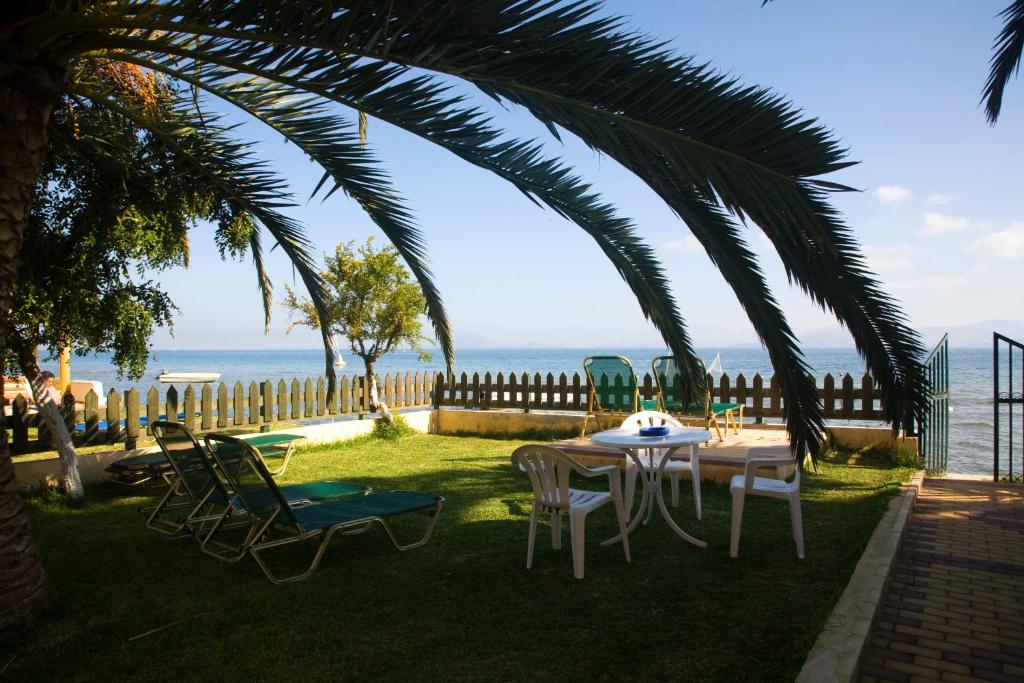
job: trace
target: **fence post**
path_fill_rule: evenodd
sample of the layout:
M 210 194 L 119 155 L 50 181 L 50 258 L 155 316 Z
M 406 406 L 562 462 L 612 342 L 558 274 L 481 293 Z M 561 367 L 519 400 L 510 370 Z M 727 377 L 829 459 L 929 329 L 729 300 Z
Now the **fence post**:
M 846 419 L 852 419 L 854 412 L 854 401 L 853 380 L 852 376 L 848 373 L 844 375 L 842 383 L 842 417 Z
M 292 420 L 298 420 L 301 416 L 301 411 L 300 386 L 297 378 L 293 378 L 290 389 L 291 415 L 290 414 Z
M 217 427 L 221 430 L 229 425 L 229 398 L 227 385 L 223 382 L 219 384 L 217 399 Z
M 277 420 L 282 421 L 287 421 L 289 417 L 288 408 L 288 390 L 287 385 L 283 379 L 278 381 L 277 390 Z
M 90 444 L 96 442 L 99 436 L 99 420 L 98 397 L 94 390 L 90 389 L 85 397 L 84 404 L 85 434 L 85 444 Z
M 195 431 L 195 391 L 193 386 L 190 384 L 185 388 L 183 405 L 184 419 L 183 421 L 185 428 L 191 431 Z
M 200 427 L 202 431 L 207 431 L 211 429 L 213 424 L 213 414 L 214 410 L 212 389 L 209 383 L 202 385 L 201 394 L 201 399 L 200 404 L 201 416 Z
M 316 384 L 315 397 L 316 402 L 315 411 L 316 416 L 323 416 L 326 412 L 326 395 L 323 377 L 318 377 Z
M 351 403 L 352 395 L 348 375 L 343 375 L 340 381 L 339 398 L 340 396 L 340 414 L 347 414 L 351 412 Z
M 260 399 L 258 386 L 255 381 L 251 381 L 248 390 L 248 424 L 255 425 L 260 422 Z
M 125 446 L 126 450 L 133 450 L 137 447 L 140 430 L 140 400 L 138 391 L 134 388 L 130 388 L 125 394 L 125 404 L 126 414 L 125 423 L 126 437 Z
M 167 422 L 178 423 L 178 393 L 176 388 L 173 385 L 168 388 L 165 412 Z
M 120 400 L 119 396 L 115 390 L 111 389 L 108 393 L 106 398 L 105 419 L 107 423 L 106 438 L 106 443 L 115 443 L 120 440 L 121 435 L 120 414 Z
M 152 385 L 147 393 L 146 411 L 147 423 L 147 427 L 146 431 L 148 435 L 154 434 L 152 424 L 159 420 L 160 410 L 160 399 L 158 390 Z
M 827 373 L 823 380 L 823 416 L 827 419 L 835 416 L 835 381 L 832 373 Z
M 274 419 L 274 406 L 273 385 L 270 380 L 266 380 L 261 384 L 262 394 L 262 416 L 263 422 L 269 425 L 273 423 Z
M 312 417 L 313 413 L 313 386 L 311 378 L 307 377 L 305 380 L 303 387 L 303 417 Z
M 233 425 L 238 426 L 243 425 L 245 421 L 245 405 L 244 388 L 240 381 L 236 381 L 233 390 L 233 398 L 232 404 L 233 412 Z
M 754 406 L 752 413 L 755 418 L 755 423 L 759 424 L 763 424 L 764 420 L 763 416 L 764 410 L 763 376 L 756 372 L 753 381 L 753 400 Z

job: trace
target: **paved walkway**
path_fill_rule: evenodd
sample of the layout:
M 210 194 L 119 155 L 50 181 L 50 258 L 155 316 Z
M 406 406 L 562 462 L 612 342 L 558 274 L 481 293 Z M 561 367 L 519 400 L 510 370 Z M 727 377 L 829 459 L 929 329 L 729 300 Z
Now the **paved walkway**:
M 1000 485 L 978 481 L 926 479 L 909 523 L 891 583 L 861 669 L 863 681 L 1024 681 L 1024 489 L 1019 485 Z

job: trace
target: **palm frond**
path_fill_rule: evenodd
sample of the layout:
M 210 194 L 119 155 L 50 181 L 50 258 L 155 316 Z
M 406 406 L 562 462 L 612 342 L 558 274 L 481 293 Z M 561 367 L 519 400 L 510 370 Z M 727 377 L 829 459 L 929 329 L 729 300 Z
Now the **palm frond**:
M 1004 19 L 1004 26 L 994 41 L 992 56 L 990 60 L 990 71 L 983 90 L 982 101 L 985 106 L 986 116 L 989 123 L 994 125 L 1000 114 L 1005 87 L 1012 76 L 1018 72 L 1024 45 L 1024 0 L 1014 0 L 998 15 Z

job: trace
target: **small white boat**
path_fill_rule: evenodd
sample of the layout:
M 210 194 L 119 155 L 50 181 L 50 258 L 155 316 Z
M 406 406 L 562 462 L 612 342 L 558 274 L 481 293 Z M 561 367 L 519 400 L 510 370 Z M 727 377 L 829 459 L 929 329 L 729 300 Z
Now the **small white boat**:
M 220 379 L 221 373 L 203 372 L 169 372 L 164 370 L 155 378 L 162 383 L 182 384 L 197 383 L 208 383 L 215 382 Z
M 334 363 L 335 367 L 339 368 L 343 368 L 346 364 L 339 347 L 339 341 L 338 337 L 333 338 L 334 353 Z

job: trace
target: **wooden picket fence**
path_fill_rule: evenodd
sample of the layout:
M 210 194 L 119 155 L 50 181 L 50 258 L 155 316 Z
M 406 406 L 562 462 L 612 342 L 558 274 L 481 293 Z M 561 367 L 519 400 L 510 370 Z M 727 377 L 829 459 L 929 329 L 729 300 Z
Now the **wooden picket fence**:
M 435 406 L 454 406 L 480 409 L 505 408 L 535 410 L 586 411 L 589 387 L 586 378 L 575 372 L 570 377 L 565 374 L 515 373 L 488 373 L 447 377 L 438 372 L 434 392 Z M 884 397 L 867 373 L 857 382 L 847 372 L 838 383 L 832 374 L 827 374 L 818 389 L 825 419 L 884 421 Z M 716 384 L 710 374 L 708 380 L 714 402 L 744 403 L 744 417 L 759 420 L 783 417 L 783 398 L 778 378 L 772 375 L 767 381 L 759 374 L 755 374 L 749 383 L 743 374 L 737 375 L 734 383 L 727 374 L 722 374 Z M 647 372 L 640 381 L 641 399 L 650 400 L 656 397 L 657 389 L 652 376 Z M 617 374 L 610 383 L 611 392 L 618 397 L 626 397 L 626 381 Z
M 125 443 L 126 448 L 134 448 L 142 435 L 152 434 L 148 425 L 161 418 L 181 422 L 196 433 L 233 428 L 259 429 L 278 422 L 367 413 L 370 393 L 363 377 L 342 375 L 333 401 L 327 401 L 325 378 L 258 383 L 202 385 L 198 392 L 190 385 L 181 393 L 172 385 L 162 393 L 152 386 L 143 397 L 135 387 L 121 394 L 113 390 L 107 393 L 105 409 L 99 409 L 99 397 L 91 390 L 85 399 L 84 410 L 77 410 L 71 394 L 65 395 L 61 409 L 77 445 Z M 491 409 L 586 411 L 589 386 L 579 374 L 533 373 L 462 373 L 458 376 L 429 371 L 382 376 L 383 400 L 394 408 L 428 406 Z M 825 419 L 884 421 L 884 398 L 868 374 L 858 382 L 848 373 L 838 382 L 828 373 L 818 389 Z M 717 382 L 711 382 L 713 401 L 744 403 L 744 417 L 758 420 L 783 417 L 783 400 L 778 380 L 755 374 L 749 384 L 742 373 L 733 381 L 724 373 Z M 30 413 L 26 400 L 20 397 L 12 402 L 12 413 L 8 422 L 15 454 L 50 449 L 51 437 L 36 413 Z M 640 380 L 640 396 L 647 401 L 656 397 L 656 387 L 649 372 Z M 626 394 L 624 379 L 617 375 L 612 382 L 612 392 Z M 29 440 L 29 428 L 37 427 L 38 439 Z
M 74 399 L 69 393 L 63 397 L 61 411 L 77 445 L 125 442 L 127 448 L 134 448 L 142 435 L 153 433 L 148 425 L 160 419 L 179 421 L 195 432 L 240 428 L 256 429 L 282 421 L 296 421 L 330 416 L 366 413 L 369 409 L 369 390 L 363 376 L 339 377 L 334 399 L 328 402 L 325 378 L 271 382 L 251 382 L 247 387 L 238 381 L 230 388 L 222 382 L 215 387 L 205 383 L 198 391 L 190 384 L 181 393 L 172 385 L 162 393 L 155 387 L 150 387 L 143 398 L 135 387 L 121 394 L 112 389 L 107 393 L 105 409 L 99 408 L 99 398 L 92 390 L 85 396 L 84 410 L 76 410 Z M 383 375 L 381 398 L 394 408 L 433 405 L 431 392 L 436 380 L 433 372 Z M 12 402 L 12 413 L 7 422 L 12 435 L 12 448 L 15 453 L 34 452 L 51 448 L 51 436 L 37 413 L 31 412 L 25 399 L 20 396 Z M 38 428 L 38 439 L 29 441 L 29 430 L 32 426 Z

